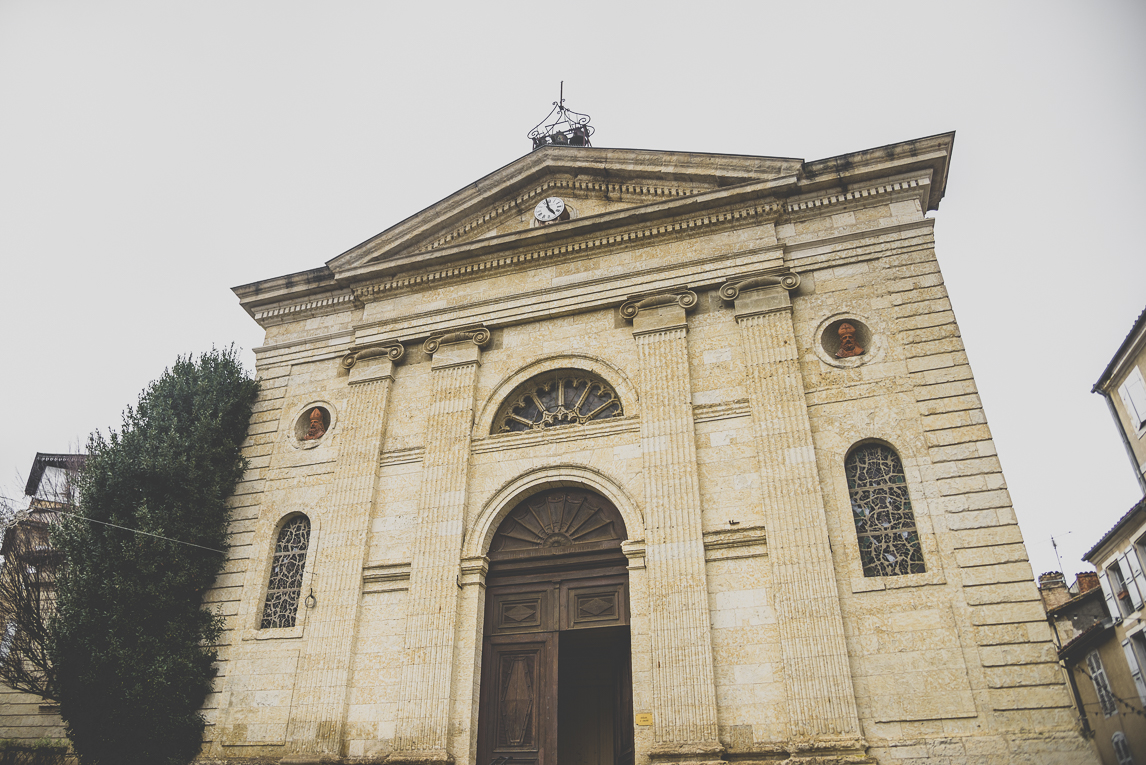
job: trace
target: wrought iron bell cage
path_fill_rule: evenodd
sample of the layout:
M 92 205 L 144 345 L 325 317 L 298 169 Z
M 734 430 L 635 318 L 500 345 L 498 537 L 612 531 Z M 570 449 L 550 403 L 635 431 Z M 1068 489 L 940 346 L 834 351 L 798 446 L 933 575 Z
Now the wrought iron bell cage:
M 591 147 L 590 138 L 595 131 L 594 127 L 589 124 L 591 119 L 589 115 L 576 112 L 564 106 L 563 87 L 562 81 L 559 101 L 553 103 L 553 108 L 547 116 L 529 132 L 528 137 L 532 140 L 534 150 L 551 145 L 562 145 L 578 147 Z

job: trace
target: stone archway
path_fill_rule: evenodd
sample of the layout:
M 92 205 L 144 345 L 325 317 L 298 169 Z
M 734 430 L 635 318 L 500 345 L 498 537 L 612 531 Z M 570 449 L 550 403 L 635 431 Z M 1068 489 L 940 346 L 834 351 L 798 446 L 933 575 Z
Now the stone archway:
M 490 544 L 486 595 L 478 740 L 478 765 L 488 765 L 503 756 L 517 765 L 632 765 L 633 739 L 627 560 L 619 547 L 627 534 L 620 512 L 605 497 L 584 488 L 547 488 L 520 501 L 501 522 Z

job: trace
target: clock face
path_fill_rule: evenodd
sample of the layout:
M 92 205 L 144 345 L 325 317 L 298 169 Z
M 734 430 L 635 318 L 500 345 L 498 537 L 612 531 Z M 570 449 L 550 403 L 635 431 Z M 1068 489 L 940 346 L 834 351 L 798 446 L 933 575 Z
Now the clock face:
M 550 197 L 539 202 L 535 209 L 535 216 L 538 221 L 543 222 L 548 222 L 556 219 L 565 211 L 565 205 L 563 200 L 557 197 Z

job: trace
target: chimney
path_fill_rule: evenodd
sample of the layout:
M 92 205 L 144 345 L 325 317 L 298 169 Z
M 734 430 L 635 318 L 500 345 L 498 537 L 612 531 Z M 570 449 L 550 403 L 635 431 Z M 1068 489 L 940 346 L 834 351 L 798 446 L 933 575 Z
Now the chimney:
M 1062 572 L 1046 572 L 1039 576 L 1039 588 L 1044 604 L 1044 608 L 1048 611 L 1057 607 L 1070 600 L 1071 596 L 1066 586 L 1065 579 Z
M 1097 573 L 1093 571 L 1086 572 L 1081 572 L 1076 575 L 1076 587 L 1079 595 L 1100 587 Z

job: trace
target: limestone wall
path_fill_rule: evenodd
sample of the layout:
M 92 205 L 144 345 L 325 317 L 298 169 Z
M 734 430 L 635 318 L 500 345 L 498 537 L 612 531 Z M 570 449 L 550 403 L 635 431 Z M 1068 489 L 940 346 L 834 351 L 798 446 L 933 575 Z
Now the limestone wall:
M 546 488 L 574 484 L 601 492 L 619 508 L 628 530 L 634 710 L 654 718 L 636 729 L 637 763 L 737 761 L 795 755 L 822 762 L 1090 762 L 1092 754 L 1078 735 L 1014 513 L 935 256 L 931 220 L 924 217 L 931 172 L 868 179 L 842 194 L 789 194 L 783 205 L 735 200 L 711 212 L 599 235 L 593 244 L 503 250 L 406 287 L 375 286 L 319 316 L 269 322 L 267 345 L 258 351 L 261 392 L 245 451 L 251 467 L 234 500 L 233 539 L 227 570 L 207 600 L 228 617 L 205 752 L 218 758 L 318 755 L 406 762 L 474 762 L 477 734 L 486 549 L 497 524 L 519 499 Z M 927 571 L 899 576 L 864 577 L 843 467 L 849 449 L 868 440 L 890 445 L 902 459 Z M 600 422 L 521 433 L 491 434 L 495 413 L 510 391 L 536 373 L 561 368 L 585 368 L 616 388 L 625 416 Z M 310 517 L 312 537 L 296 627 L 258 629 L 275 533 L 292 512 Z M 864 354 L 840 360 L 825 346 L 841 318 L 863 326 Z M 318 442 L 299 442 L 295 423 L 314 405 L 331 411 L 330 431 Z M 343 358 L 382 340 L 406 346 L 398 362 Z M 566 193 L 589 216 L 618 210 L 586 186 Z M 515 228 L 502 220 L 495 229 L 458 234 L 470 247 Z M 642 295 L 672 296 L 645 306 Z
M 13 690 L 6 686 L 0 684 L 0 739 L 12 739 L 28 742 L 44 739 L 60 740 L 65 739 L 64 724 L 53 704 L 47 704 L 37 696 Z

